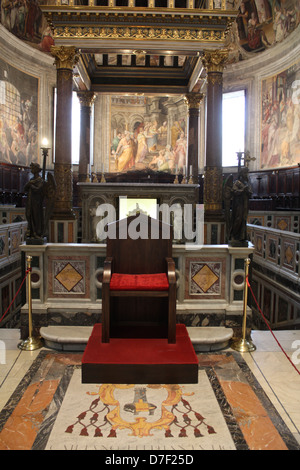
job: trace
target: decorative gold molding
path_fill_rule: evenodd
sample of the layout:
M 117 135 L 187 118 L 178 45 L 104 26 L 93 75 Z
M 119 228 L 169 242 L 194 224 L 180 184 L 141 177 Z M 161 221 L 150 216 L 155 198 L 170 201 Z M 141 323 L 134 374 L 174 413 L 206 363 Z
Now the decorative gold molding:
M 180 16 L 202 16 L 206 15 L 210 16 L 214 14 L 218 16 L 231 16 L 235 15 L 239 12 L 236 10 L 225 8 L 213 8 L 213 2 L 206 8 L 179 8 L 174 6 L 174 0 L 169 0 L 169 6 L 160 9 L 155 6 L 155 0 L 148 0 L 148 7 L 125 6 L 127 5 L 119 6 L 80 5 L 82 4 L 74 5 L 71 0 L 71 4 L 61 5 L 60 2 L 56 5 L 48 4 L 49 0 L 44 3 L 43 0 L 39 0 L 39 5 L 42 11 L 50 12 L 53 14 L 71 14 L 76 13 L 77 15 L 84 14 L 89 14 L 91 15 L 96 13 L 109 15 L 112 14 L 135 14 L 136 16 L 149 14 L 157 16 L 175 15 Z M 192 5 L 191 0 L 189 0 L 189 4 Z
M 77 94 L 79 100 L 81 105 L 85 107 L 91 107 L 93 103 L 94 103 L 96 98 L 96 94 L 94 92 L 88 91 L 78 91 Z
M 207 74 L 207 81 L 209 84 L 216 85 L 222 85 L 223 83 L 223 74 L 218 72 L 219 73 L 214 73 L 212 72 Z
M 208 30 L 197 28 L 193 29 L 189 28 L 155 28 L 147 26 L 135 27 L 128 26 L 126 27 L 120 27 L 116 26 L 110 27 L 102 27 L 96 26 L 86 27 L 76 26 L 72 27 L 66 26 L 59 26 L 54 29 L 54 39 L 114 39 L 119 40 L 123 39 L 142 40 L 152 40 L 193 41 L 212 42 L 217 43 L 225 41 L 226 36 L 225 32 L 217 29 L 206 29 Z
M 79 55 L 75 47 L 73 46 L 51 46 L 51 53 L 52 55 L 55 59 L 55 64 L 58 70 L 59 69 L 67 69 L 72 70 L 74 66 L 78 61 L 79 59 Z
M 57 185 L 57 191 L 56 196 L 57 200 L 63 203 L 69 202 L 72 198 L 73 191 L 72 188 L 72 165 L 65 163 L 59 163 L 55 162 L 54 169 L 55 178 Z
M 222 203 L 209 203 L 205 202 L 204 205 L 205 212 L 209 211 L 210 212 L 218 212 L 222 211 Z
M 66 82 L 69 82 L 67 81 L 72 80 L 72 70 L 70 69 L 60 69 L 60 75 L 62 79 Z
M 229 51 L 226 49 L 211 51 L 204 51 L 204 53 L 202 57 L 202 62 L 208 74 L 209 73 L 215 72 L 218 73 L 223 73 L 224 66 L 225 66 L 228 59 Z
M 72 165 L 64 163 L 59 163 L 55 162 L 54 167 L 54 174 L 57 186 L 56 195 L 53 212 L 51 218 L 55 220 L 70 220 L 75 219 L 75 214 L 73 211 L 73 203 L 72 205 L 73 197 L 73 187 L 72 183 L 73 179 Z
M 203 99 L 204 95 L 203 93 L 187 93 L 184 98 L 185 103 L 186 103 L 189 108 L 190 109 L 194 109 L 192 108 L 198 109 Z
M 205 167 L 204 190 L 204 197 L 205 209 L 214 211 L 222 208 L 222 167 Z
M 160 40 L 210 42 L 224 43 L 227 34 L 238 12 L 234 10 L 211 9 L 189 9 L 169 8 L 163 9 L 155 8 L 153 0 L 149 0 L 149 7 L 139 8 L 129 6 L 121 7 L 84 6 L 40 5 L 41 9 L 48 23 L 52 28 L 54 39 L 107 39 Z M 169 6 L 174 4 L 170 1 Z

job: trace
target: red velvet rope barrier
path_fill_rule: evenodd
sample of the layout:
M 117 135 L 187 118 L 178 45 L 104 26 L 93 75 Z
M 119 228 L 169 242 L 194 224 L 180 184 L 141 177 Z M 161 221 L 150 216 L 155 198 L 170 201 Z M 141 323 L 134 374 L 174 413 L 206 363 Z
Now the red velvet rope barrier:
M 0 320 L 0 322 L 2 321 L 5 316 L 8 312 L 13 303 L 18 295 L 26 279 L 28 274 L 31 270 L 31 268 L 30 268 L 26 270 L 25 276 L 20 285 L 13 299 L 8 307 L 2 316 Z
M 248 276 L 247 275 L 246 280 L 247 284 L 250 290 L 254 300 L 261 315 L 272 335 L 280 348 L 287 358 L 299 375 L 300 375 L 300 371 L 297 369 L 295 365 L 291 360 L 287 354 L 284 350 L 275 336 L 266 319 L 263 313 L 260 308 L 258 303 L 254 295 L 253 291 L 249 282 Z

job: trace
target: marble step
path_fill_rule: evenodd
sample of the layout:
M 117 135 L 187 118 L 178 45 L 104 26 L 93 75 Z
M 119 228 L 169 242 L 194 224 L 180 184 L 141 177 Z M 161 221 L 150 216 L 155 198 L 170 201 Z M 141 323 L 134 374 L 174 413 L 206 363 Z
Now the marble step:
M 20 337 L 20 329 L 2 328 L 0 330 L 0 355 L 2 350 L 9 350 L 17 348 L 17 347 L 21 340 Z
M 45 346 L 55 350 L 76 351 L 83 351 L 85 348 L 93 327 L 85 326 L 49 326 L 40 328 L 40 335 L 44 338 Z M 187 327 L 190 338 L 196 352 L 203 352 L 216 351 L 228 347 L 234 331 L 231 328 L 219 327 Z
M 216 351 L 222 349 L 227 348 L 233 335 L 233 331 L 231 328 L 221 327 L 187 327 L 188 332 L 192 343 L 196 352 L 203 352 Z

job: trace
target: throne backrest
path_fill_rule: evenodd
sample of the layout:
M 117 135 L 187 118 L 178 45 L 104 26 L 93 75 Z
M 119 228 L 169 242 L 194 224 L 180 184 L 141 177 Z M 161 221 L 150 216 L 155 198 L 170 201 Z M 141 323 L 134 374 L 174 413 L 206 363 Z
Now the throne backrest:
M 158 220 L 142 214 L 138 214 L 124 219 L 119 220 L 108 225 L 107 250 L 107 257 L 113 257 L 113 272 L 132 274 L 149 274 L 162 272 L 166 272 L 166 264 L 165 257 L 172 257 L 172 242 L 173 232 L 171 226 Z M 139 238 L 135 237 L 140 234 Z

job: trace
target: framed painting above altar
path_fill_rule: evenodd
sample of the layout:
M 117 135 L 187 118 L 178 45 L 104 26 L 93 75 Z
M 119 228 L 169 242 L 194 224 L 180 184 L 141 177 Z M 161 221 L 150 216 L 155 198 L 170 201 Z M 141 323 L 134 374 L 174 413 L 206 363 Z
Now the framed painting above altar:
M 166 97 L 151 97 L 131 95 L 110 96 L 110 113 L 111 117 L 110 128 L 110 151 L 109 172 L 125 172 L 131 170 L 141 170 L 150 169 L 154 171 L 163 171 L 173 173 L 184 170 L 187 164 L 187 109 L 183 97 L 170 98 Z

